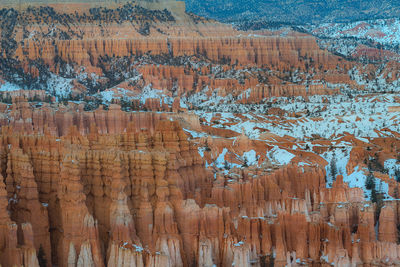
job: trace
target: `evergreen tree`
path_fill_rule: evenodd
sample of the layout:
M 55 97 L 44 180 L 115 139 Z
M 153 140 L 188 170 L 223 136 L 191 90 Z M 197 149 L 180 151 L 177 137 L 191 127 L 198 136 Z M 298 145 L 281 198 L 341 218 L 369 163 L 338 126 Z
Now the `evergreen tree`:
M 40 267 L 45 267 L 47 266 L 47 262 L 45 253 L 43 248 L 42 245 L 40 245 L 39 250 L 37 254 L 37 256 L 38 262 Z
M 267 260 L 266 263 L 267 265 L 266 266 L 270 267 L 274 267 L 275 265 L 275 259 L 273 255 L 271 255 L 273 254 L 269 255 Z
M 372 173 L 373 172 L 370 172 L 367 177 L 366 180 L 365 184 L 366 188 L 366 189 L 371 190 L 375 190 L 375 179 Z M 371 193 L 372 195 L 372 192 Z
M 42 100 L 40 98 L 36 93 L 33 98 L 32 102 L 39 102 Z
M 399 182 L 400 182 L 400 169 L 396 169 L 394 175 L 396 181 Z
M 242 167 L 248 167 L 248 160 L 245 156 L 243 162 Z
M 371 201 L 376 204 L 375 214 L 376 222 L 379 218 L 380 214 L 382 208 L 384 204 L 384 197 L 382 191 L 382 182 L 380 182 L 379 188 L 377 192 L 374 185 L 373 189 L 372 187 L 371 194 Z
M 50 95 L 46 95 L 45 100 L 44 98 L 44 102 L 51 103 L 52 101 L 52 97 Z
M 330 173 L 332 177 L 333 180 L 336 180 L 337 170 L 336 161 L 336 157 L 334 152 L 332 159 L 330 163 Z
M 377 203 L 377 198 L 378 200 L 377 193 L 375 188 L 376 187 L 372 188 L 370 198 L 371 196 L 371 200 L 373 203 Z
M 230 169 L 229 162 L 225 160 L 224 163 L 224 169 L 229 170 Z
M 384 205 L 384 203 L 383 199 L 384 199 L 382 191 L 381 193 L 380 191 L 377 195 L 376 206 L 377 204 L 376 209 L 376 217 L 378 221 L 380 214 L 381 210 Z

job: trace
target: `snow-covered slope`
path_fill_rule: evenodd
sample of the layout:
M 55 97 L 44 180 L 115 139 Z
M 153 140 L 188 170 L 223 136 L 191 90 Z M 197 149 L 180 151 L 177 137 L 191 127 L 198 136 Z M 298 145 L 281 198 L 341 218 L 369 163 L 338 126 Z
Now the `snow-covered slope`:
M 372 60 L 376 62 L 380 60 L 400 60 L 400 20 L 397 18 L 382 19 L 359 21 L 348 23 L 328 23 L 312 25 L 302 26 L 302 28 L 320 39 L 318 41 L 322 47 L 326 48 L 335 53 L 351 58 L 367 60 Z
M 400 44 L 400 20 L 396 18 L 391 19 L 383 19 L 364 21 L 360 21 L 349 23 L 326 23 L 318 25 L 311 26 L 312 33 L 318 36 L 328 37 L 333 38 L 354 38 L 367 39 L 373 42 L 378 43 L 385 45 L 396 46 Z

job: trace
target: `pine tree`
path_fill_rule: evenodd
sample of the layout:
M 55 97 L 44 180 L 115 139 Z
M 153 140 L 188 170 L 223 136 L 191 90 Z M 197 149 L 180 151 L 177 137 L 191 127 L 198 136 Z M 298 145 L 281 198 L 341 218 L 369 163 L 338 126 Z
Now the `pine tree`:
M 375 188 L 376 187 L 372 188 L 371 193 L 371 200 L 373 203 L 377 203 L 377 198 L 378 200 L 377 195 L 377 193 Z
M 334 153 L 331 161 L 330 164 L 330 173 L 332 177 L 333 180 L 336 180 L 337 170 L 336 161 L 336 157 Z
M 40 267 L 45 267 L 47 266 L 47 262 L 45 253 L 43 248 L 42 245 L 40 245 L 39 250 L 37 254 L 37 256 L 38 262 Z
M 269 255 L 267 261 L 266 260 L 267 265 L 266 266 L 270 267 L 274 267 L 275 263 L 275 259 L 273 255 L 271 255 L 273 254 Z
M 375 190 L 375 179 L 372 173 L 373 172 L 370 172 L 367 177 L 366 180 L 365 185 L 366 189 L 371 190 Z M 372 192 L 371 193 L 372 195 Z
M 377 203 L 376 210 L 376 217 L 378 221 L 380 214 L 381 210 L 384 205 L 384 203 L 383 198 L 384 200 L 383 194 L 384 193 L 380 192 L 377 194 L 377 198 L 376 205 Z
M 400 182 L 400 169 L 396 169 L 394 173 L 395 180 L 398 182 Z
M 383 203 L 384 197 L 382 191 L 382 182 L 380 182 L 379 188 L 377 192 L 374 185 L 373 189 L 372 187 L 371 194 L 371 201 L 376 204 L 375 214 L 376 222 L 379 218 L 381 210 L 384 205 L 384 201 Z
M 229 170 L 230 169 L 229 164 L 229 162 L 225 160 L 224 163 L 224 168 L 225 170 Z

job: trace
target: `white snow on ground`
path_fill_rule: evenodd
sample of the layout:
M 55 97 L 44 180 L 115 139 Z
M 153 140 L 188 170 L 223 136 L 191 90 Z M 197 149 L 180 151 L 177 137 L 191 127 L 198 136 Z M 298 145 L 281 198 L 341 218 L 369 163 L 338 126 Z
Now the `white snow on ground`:
M 388 172 L 389 176 L 392 177 L 395 175 L 395 171 L 398 170 L 400 170 L 400 162 L 396 162 L 398 161 L 395 159 L 389 159 L 384 162 L 384 168 L 389 171 Z
M 377 70 L 375 74 L 376 78 L 372 81 L 368 78 L 368 75 L 364 73 L 360 74 L 360 72 L 355 66 L 354 68 L 349 70 L 348 73 L 350 77 L 360 85 L 365 86 L 365 90 L 366 89 L 371 92 L 377 92 L 388 91 L 399 92 L 400 90 L 400 81 L 399 79 L 395 79 L 394 81 L 389 82 L 386 80 L 385 73 L 380 71 L 381 70 Z M 390 74 L 387 76 L 391 76 Z
M 128 98 L 131 99 L 139 99 L 141 104 L 145 104 L 147 99 L 160 99 L 160 104 L 164 103 L 163 102 L 170 105 L 173 103 L 173 98 L 168 96 L 164 94 L 162 90 L 153 89 L 151 84 L 148 84 L 150 85 L 146 85 L 142 90 L 141 93 L 136 96 L 132 96 Z
M 209 166 L 213 166 L 220 169 L 225 169 L 224 172 L 224 174 L 228 174 L 230 169 L 235 168 L 235 167 L 240 169 L 241 165 L 234 163 L 232 163 L 227 160 L 225 160 L 225 156 L 228 152 L 228 148 L 224 148 L 222 152 L 220 153 L 215 161 L 208 165 L 206 163 L 206 167 Z
M 329 260 L 329 256 L 324 254 L 323 252 L 320 258 L 321 262 L 331 263 L 329 264 L 333 265 L 334 263 L 330 261 Z
M 162 94 L 162 90 L 157 90 L 152 88 L 151 85 L 148 85 L 143 88 L 139 98 L 141 104 L 145 104 L 146 100 L 152 98 L 160 98 L 160 97 Z
M 110 103 L 114 99 L 120 99 L 131 100 L 135 99 L 140 101 L 140 104 L 144 105 L 148 99 L 159 99 L 160 105 L 165 104 L 172 105 L 174 98 L 164 94 L 162 90 L 154 89 L 151 84 L 145 86 L 139 94 L 135 94 L 134 92 L 121 88 L 115 87 L 109 90 L 102 91 L 96 95 L 101 98 L 105 104 Z
M 249 150 L 251 151 L 245 152 L 243 153 L 243 157 L 242 157 L 246 162 L 248 166 L 255 165 L 258 163 L 258 158 L 255 151 L 253 150 Z
M 352 188 L 358 187 L 363 189 L 365 196 L 366 201 L 370 201 L 371 194 L 371 190 L 368 190 L 365 186 L 365 182 L 367 178 L 368 173 L 368 169 L 361 170 L 360 171 L 358 166 L 357 166 L 352 174 L 344 176 L 344 182 L 346 182 L 350 185 L 348 186 Z M 393 199 L 389 194 L 389 185 L 378 178 L 374 178 L 375 180 L 376 191 L 384 194 L 384 198 L 387 199 Z
M 135 244 L 131 244 L 135 247 L 136 252 L 142 252 L 143 251 L 143 247 L 139 246 Z
M 245 243 L 243 241 L 239 241 L 238 243 L 233 244 L 234 246 L 239 247 Z M 233 263 L 232 266 L 234 266 Z
M 205 147 L 198 147 L 198 152 L 201 157 L 204 158 L 204 153 L 206 149 Z
M 235 154 L 232 159 L 234 158 L 239 160 L 243 162 L 243 164 L 239 164 L 230 162 L 231 159 L 225 159 L 227 152 L 228 154 L 228 150 L 227 148 L 223 148 L 223 150 L 217 157 L 213 162 L 209 163 L 206 160 L 206 167 L 211 166 L 221 169 L 225 169 L 224 172 L 225 174 L 229 173 L 229 170 L 233 168 L 243 168 L 245 163 L 247 166 L 251 166 L 258 165 L 258 162 L 259 156 L 257 156 L 256 151 L 252 150 L 245 152 L 244 151 L 242 155 Z M 205 147 L 198 147 L 198 152 L 201 157 L 204 158 L 204 152 L 205 152 L 207 148 Z
M 198 112 L 194 112 L 199 115 L 200 113 L 204 119 L 209 123 L 210 123 L 213 116 L 213 113 L 208 113 Z
M 310 142 L 314 137 L 334 140 L 348 133 L 352 134 L 359 140 L 366 143 L 370 143 L 369 139 L 382 136 L 394 136 L 390 131 L 400 132 L 400 112 L 389 112 L 389 107 L 399 107 L 400 103 L 396 100 L 397 94 L 392 93 L 364 95 L 358 91 L 356 95 L 351 97 L 346 94 L 341 94 L 329 96 L 323 96 L 319 95 L 311 96 L 306 100 L 301 97 L 288 98 L 282 97 L 277 97 L 269 99 L 273 103 L 273 107 L 278 107 L 286 111 L 290 114 L 296 112 L 302 114 L 299 118 L 287 117 L 277 117 L 273 115 L 268 115 L 264 112 L 261 104 L 255 106 L 238 104 L 232 104 L 228 101 L 219 99 L 215 94 L 209 97 L 204 94 L 197 96 L 193 94 L 191 100 L 195 99 L 203 108 L 196 111 L 197 115 L 204 119 L 204 124 L 219 128 L 229 129 L 239 133 L 243 133 L 250 138 L 259 140 L 263 132 L 277 135 L 281 137 L 290 136 L 306 142 L 310 146 L 306 149 L 304 145 L 293 146 L 293 149 L 305 149 L 312 152 L 312 146 Z M 369 170 L 357 167 L 348 174 L 346 168 L 353 144 L 349 142 L 333 143 L 333 149 L 320 155 L 329 162 L 326 167 L 327 179 L 327 187 L 331 187 L 334 179 L 331 174 L 331 162 L 335 157 L 337 175 L 343 175 L 344 182 L 348 183 L 351 188 L 357 187 L 364 189 L 366 200 L 370 198 L 371 192 L 365 188 L 365 182 Z M 272 150 L 267 152 L 267 156 L 278 165 L 288 164 L 295 155 L 277 146 Z M 392 199 L 388 194 L 388 184 L 375 177 L 376 190 L 384 193 L 386 199 Z M 392 178 L 395 169 L 400 167 L 395 166 L 395 160 L 388 160 L 385 164 L 385 168 L 387 169 Z M 360 84 L 364 83 L 364 77 L 358 77 L 357 71 L 353 70 L 352 77 Z M 206 102 L 210 105 L 210 98 L 215 102 L 211 108 L 202 104 Z M 307 165 L 306 161 L 299 163 L 300 167 Z M 378 82 L 384 84 L 383 80 L 378 77 Z M 210 122 L 213 117 L 219 122 Z M 249 107 L 256 110 L 250 112 Z M 234 115 L 239 112 L 241 116 Z M 220 167 L 223 162 L 219 162 Z M 236 156 L 243 159 L 240 155 Z
M 225 147 L 220 155 L 219 153 L 219 155 L 216 160 L 215 160 L 213 164 L 217 167 L 219 168 L 223 168 L 225 164 L 225 156 L 228 151 Z
M 360 137 L 356 137 L 357 139 L 363 142 L 368 143 L 369 143 L 369 140 L 366 138 Z
M 352 188 L 356 187 L 363 188 L 365 187 L 365 183 L 366 179 L 365 171 L 361 170 L 360 171 L 358 165 L 354 170 L 354 172 L 349 175 L 344 175 L 345 178 L 344 181 L 350 184 L 348 185 Z
M 111 91 L 103 91 L 98 94 L 103 100 L 103 101 L 110 102 L 111 102 L 114 97 L 114 92 L 110 90 Z
M 256 139 L 259 138 L 260 132 L 258 129 L 253 129 L 256 127 L 263 127 L 261 126 L 267 127 L 267 124 L 263 123 L 252 122 L 250 121 L 244 121 L 246 122 L 241 122 L 235 125 L 234 125 L 227 127 L 226 128 L 234 131 L 240 133 L 244 132 L 245 135 L 252 139 Z
M 5 92 L 21 90 L 22 88 L 17 85 L 7 82 L 3 83 L 5 84 L 0 84 L 0 92 Z
M 290 161 L 296 156 L 291 153 L 285 150 L 278 147 L 279 146 L 273 146 L 275 147 L 271 150 L 267 152 L 267 157 L 273 162 L 280 165 L 286 165 L 290 163 Z
M 198 132 L 184 128 L 183 129 L 184 131 L 189 133 L 191 134 L 193 138 L 198 138 L 202 137 L 207 136 L 207 134 L 202 132 Z
M 305 103 L 297 102 L 280 105 L 281 108 L 291 112 L 297 111 L 303 109 L 309 110 L 311 114 L 315 112 L 317 116 L 322 118 L 322 120 L 313 120 L 310 118 L 304 118 L 291 123 L 283 121 L 281 125 L 273 128 L 268 128 L 273 132 L 281 136 L 284 134 L 299 138 L 313 134 L 317 134 L 322 137 L 327 138 L 348 132 L 359 137 L 379 137 L 375 131 L 387 127 L 392 130 L 400 130 L 398 114 L 388 113 L 388 106 L 398 106 L 392 95 L 387 97 L 367 98 L 359 98 L 355 101 L 344 101 L 343 96 L 330 97 L 330 104 L 323 103 L 321 96 L 310 97 L 309 102 Z M 321 111 L 322 106 L 327 110 Z M 398 119 L 392 119 L 393 115 Z
M 347 176 L 347 174 L 346 167 L 350 157 L 350 153 L 352 148 L 350 146 L 346 146 L 343 148 L 337 148 L 326 152 L 320 155 L 328 162 L 328 163 L 325 168 L 326 169 L 327 181 L 327 187 L 331 187 L 333 180 L 337 177 L 332 177 L 331 172 L 332 174 L 331 167 L 332 167 L 336 166 L 337 174 L 338 175 L 343 175 L 344 179 L 344 181 Z M 336 162 L 335 164 L 331 164 L 332 161 Z M 342 146 L 344 144 L 338 144 Z
M 57 101 L 61 98 L 67 98 L 71 94 L 73 86 L 72 83 L 73 79 L 64 78 L 56 75 L 52 73 L 50 73 L 50 77 L 47 81 L 47 91 L 53 95 L 55 96 Z
M 369 201 L 370 200 L 371 190 L 366 189 L 365 185 L 368 173 L 368 171 L 366 168 L 361 170 L 358 166 L 354 169 L 352 173 L 348 175 L 347 172 L 346 167 L 350 158 L 351 146 L 346 146 L 343 142 L 337 145 L 346 147 L 341 148 L 337 148 L 326 152 L 321 155 L 328 163 L 326 167 L 327 180 L 326 187 L 331 187 L 334 180 L 331 174 L 332 160 L 334 160 L 337 171 L 337 175 L 342 175 L 344 182 L 348 183 L 350 188 L 354 188 L 358 187 L 363 189 L 365 194 L 365 199 Z M 384 193 L 385 199 L 393 199 L 388 193 L 389 187 L 386 182 L 382 182 L 379 178 L 375 178 L 376 190 L 380 192 Z
M 361 140 L 367 142 L 366 137 L 377 137 L 380 135 L 375 131 L 387 128 L 393 131 L 400 132 L 400 113 L 396 112 L 389 112 L 389 106 L 400 106 L 394 99 L 395 95 L 387 94 L 373 97 L 358 97 L 350 101 L 344 95 L 330 96 L 329 99 L 330 103 L 326 103 L 323 96 L 313 96 L 309 97 L 308 102 L 303 101 L 301 97 L 296 98 L 290 102 L 285 98 L 273 98 L 277 106 L 289 112 L 297 112 L 303 110 L 308 110 L 311 116 L 304 117 L 293 120 L 289 118 L 286 120 L 271 121 L 271 117 L 263 114 L 257 114 L 257 116 L 264 118 L 258 122 L 252 115 L 244 113 L 242 115 L 253 118 L 251 121 L 247 120 L 243 120 L 238 117 L 231 119 L 232 113 L 222 113 L 220 122 L 226 122 L 230 121 L 236 123 L 232 125 L 216 124 L 212 127 L 226 128 L 239 133 L 243 131 L 247 136 L 254 139 L 258 139 L 261 132 L 256 126 L 279 136 L 291 136 L 301 140 L 305 140 L 313 135 L 317 135 L 329 139 L 347 132 L 353 134 Z M 201 111 L 195 113 L 205 119 L 209 125 L 214 113 Z M 314 120 L 312 116 L 321 118 Z
M 353 37 L 369 39 L 379 43 L 392 45 L 400 43 L 400 21 L 397 19 L 381 19 L 377 20 L 365 21 L 360 21 L 349 23 L 329 23 L 313 26 L 312 25 L 313 33 L 322 36 L 328 36 L 334 38 Z
M 188 108 L 188 107 L 184 101 L 180 100 L 180 107 L 183 108 Z
M 234 120 L 236 119 L 236 115 L 235 117 L 232 113 L 226 112 L 222 112 L 217 114 L 220 114 L 221 118 L 220 116 L 221 119 L 220 120 L 225 122 L 229 122 L 230 120 Z
M 189 96 L 184 96 L 180 99 L 183 101 L 191 104 L 199 109 L 210 110 L 215 109 L 215 111 L 224 112 L 224 111 L 229 112 L 231 111 L 229 109 L 225 109 L 225 105 L 228 105 L 236 101 L 236 99 L 240 99 L 240 97 L 234 97 L 230 94 L 222 96 L 219 95 L 220 89 L 213 89 L 210 93 L 209 91 L 211 90 L 207 85 L 203 90 L 197 93 L 193 94 Z M 236 107 L 236 102 L 235 105 Z
M 114 88 L 97 93 L 96 96 L 100 97 L 103 101 L 103 103 L 107 104 L 111 102 L 112 102 L 113 99 L 125 99 L 123 100 L 137 99 L 141 97 L 134 97 L 134 93 L 131 91 L 124 89 L 125 88 L 114 87 Z

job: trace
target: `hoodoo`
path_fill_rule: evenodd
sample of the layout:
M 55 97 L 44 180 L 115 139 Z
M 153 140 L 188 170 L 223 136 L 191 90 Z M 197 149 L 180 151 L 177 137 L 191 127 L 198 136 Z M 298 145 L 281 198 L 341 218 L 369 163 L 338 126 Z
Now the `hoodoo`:
M 0 7 L 0 266 L 32 267 L 69 266 L 207 267 L 250 266 L 400 266 L 399 228 L 400 133 L 399 62 L 387 60 L 387 55 L 397 56 L 395 39 L 388 43 L 390 29 L 376 30 L 391 22 L 338 25 L 275 25 L 249 18 L 233 25 L 186 13 L 184 1 L 162 0 L 120 1 L 36 0 L 15 2 L 3 0 Z M 372 40 L 382 43 L 374 49 L 365 47 L 377 45 Z M 217 10 L 212 4 L 203 9 Z M 235 10 L 235 6 L 227 4 L 226 9 Z

